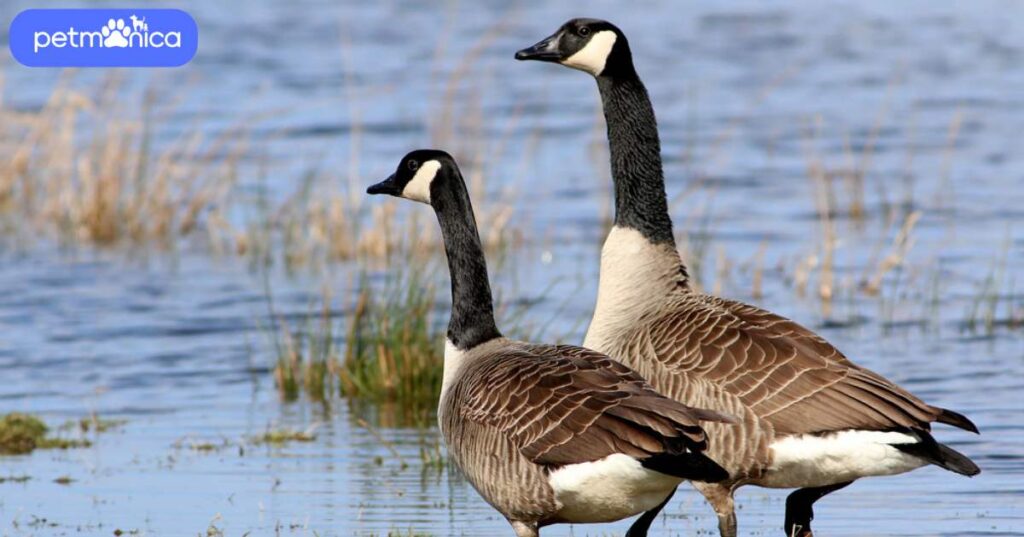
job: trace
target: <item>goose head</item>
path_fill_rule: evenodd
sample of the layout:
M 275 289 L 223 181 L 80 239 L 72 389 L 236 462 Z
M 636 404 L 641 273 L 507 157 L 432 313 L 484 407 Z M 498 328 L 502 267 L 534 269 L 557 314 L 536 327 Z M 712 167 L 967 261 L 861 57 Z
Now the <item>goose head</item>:
M 439 186 L 443 182 L 446 175 L 443 171 L 455 165 L 452 157 L 444 151 L 429 149 L 421 149 L 410 152 L 400 161 L 395 172 L 383 181 L 368 188 L 367 194 L 386 194 L 424 203 L 431 204 L 432 197 L 432 191 L 436 193 Z
M 589 73 L 596 77 L 613 76 L 617 73 L 632 70 L 632 60 L 628 42 L 625 36 L 615 25 L 601 19 L 577 18 L 570 20 L 561 26 L 555 33 L 534 45 L 519 51 L 514 55 L 517 60 L 533 60 L 557 63 Z

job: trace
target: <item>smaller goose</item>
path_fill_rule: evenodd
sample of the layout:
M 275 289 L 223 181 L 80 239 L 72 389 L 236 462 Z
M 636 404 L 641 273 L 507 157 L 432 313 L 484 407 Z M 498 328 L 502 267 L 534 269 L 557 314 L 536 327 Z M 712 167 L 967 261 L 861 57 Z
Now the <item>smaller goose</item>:
M 683 478 L 712 482 L 728 477 L 720 466 L 702 454 L 708 443 L 699 421 L 731 422 L 731 416 L 689 407 L 657 394 L 637 373 L 602 354 L 576 346 L 535 344 L 503 338 L 495 324 L 486 265 L 467 188 L 454 158 L 440 150 L 416 150 L 403 157 L 394 174 L 366 191 L 370 194 L 387 194 L 429 204 L 436 212 L 445 246 L 452 285 L 452 307 L 445 346 L 443 379 L 438 412 L 439 425 L 450 455 L 477 491 L 509 521 L 518 537 L 537 537 L 539 528 L 549 524 L 607 522 L 629 517 L 665 504 Z M 634 524 L 644 534 L 654 515 Z

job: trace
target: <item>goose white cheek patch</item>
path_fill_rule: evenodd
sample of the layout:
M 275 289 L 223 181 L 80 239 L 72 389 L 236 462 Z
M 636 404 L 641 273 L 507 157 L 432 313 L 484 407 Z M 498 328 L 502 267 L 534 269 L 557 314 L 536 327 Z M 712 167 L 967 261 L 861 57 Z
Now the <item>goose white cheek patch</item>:
M 563 65 L 584 71 L 597 77 L 603 71 L 608 57 L 616 41 L 617 36 L 613 31 L 605 30 L 595 34 L 583 48 L 568 58 L 562 61 Z
M 402 197 L 427 204 L 431 204 L 430 195 L 430 186 L 440 167 L 440 163 L 436 160 L 430 160 L 421 165 L 412 179 L 407 183 L 402 192 Z

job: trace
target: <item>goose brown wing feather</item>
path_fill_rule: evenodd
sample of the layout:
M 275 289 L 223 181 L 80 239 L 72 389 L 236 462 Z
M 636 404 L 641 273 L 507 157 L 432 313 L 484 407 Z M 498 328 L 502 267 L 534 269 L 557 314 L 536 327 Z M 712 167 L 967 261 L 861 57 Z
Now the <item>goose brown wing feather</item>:
M 501 430 L 525 456 L 535 463 L 556 466 L 593 461 L 618 453 L 640 458 L 681 450 L 702 451 L 706 446 L 705 434 L 699 423 L 701 419 L 727 422 L 728 416 L 691 408 L 656 393 L 646 381 L 632 370 L 602 354 L 575 346 L 517 344 L 507 347 L 468 364 L 456 389 L 461 392 L 459 411 L 463 418 Z
M 960 421 L 947 418 L 949 412 L 929 405 L 880 375 L 853 363 L 823 338 L 791 320 L 746 304 L 705 295 L 691 294 L 668 315 L 655 320 L 650 334 L 655 353 L 666 367 L 708 382 L 738 397 L 759 416 L 772 424 L 776 432 L 784 434 L 818 433 L 848 429 L 884 430 L 898 428 L 929 430 L 932 421 Z M 968 421 L 963 427 L 970 430 Z

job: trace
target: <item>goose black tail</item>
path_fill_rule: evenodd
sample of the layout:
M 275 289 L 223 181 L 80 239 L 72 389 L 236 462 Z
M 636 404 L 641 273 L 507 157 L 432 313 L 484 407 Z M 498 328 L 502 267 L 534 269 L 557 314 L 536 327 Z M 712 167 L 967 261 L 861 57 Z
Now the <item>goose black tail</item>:
M 921 431 L 915 431 L 917 435 L 921 437 L 921 442 L 910 444 L 893 444 L 894 447 L 904 452 L 918 457 L 930 463 L 955 473 L 970 477 L 977 475 L 981 470 L 971 459 L 946 445 L 939 443 L 928 433 Z
M 977 427 L 972 421 L 962 414 L 946 409 L 938 408 L 940 414 L 935 418 L 938 422 L 954 426 L 979 435 L 979 431 Z
M 688 480 L 708 482 L 721 482 L 729 477 L 728 472 L 717 463 L 703 454 L 690 452 L 684 453 L 663 453 L 654 455 L 640 461 L 643 467 L 659 472 Z

